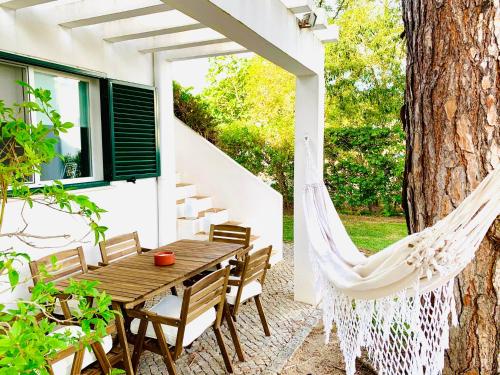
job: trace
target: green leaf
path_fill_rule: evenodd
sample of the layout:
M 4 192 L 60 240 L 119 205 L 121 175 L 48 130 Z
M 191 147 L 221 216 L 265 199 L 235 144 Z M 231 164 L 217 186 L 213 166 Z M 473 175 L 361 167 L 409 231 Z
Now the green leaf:
M 19 275 L 18 271 L 12 268 L 8 270 L 8 276 L 10 285 L 13 290 L 17 285 L 19 282 Z

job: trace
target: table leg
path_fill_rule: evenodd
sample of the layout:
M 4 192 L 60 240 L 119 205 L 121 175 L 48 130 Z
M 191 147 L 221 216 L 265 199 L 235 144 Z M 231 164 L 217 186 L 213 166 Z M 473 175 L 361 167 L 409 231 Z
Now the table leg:
M 235 325 L 229 309 L 229 306 L 227 302 L 225 302 L 223 314 L 228 324 L 229 329 L 232 340 L 234 344 L 237 355 L 239 360 L 243 362 L 245 360 L 243 352 L 239 339 Z
M 128 343 L 125 330 L 124 320 L 122 315 L 123 311 L 121 305 L 113 301 L 112 306 L 114 310 L 120 312 L 120 314 L 115 314 L 115 322 L 117 330 L 117 335 L 122 351 L 122 358 L 124 369 L 127 375 L 134 375 L 134 372 L 131 360 L 131 356 L 128 347 Z

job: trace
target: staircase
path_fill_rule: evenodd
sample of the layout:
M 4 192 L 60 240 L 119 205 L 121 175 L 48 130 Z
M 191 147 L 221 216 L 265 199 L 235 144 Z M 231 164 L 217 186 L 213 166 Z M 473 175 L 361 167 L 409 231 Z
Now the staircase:
M 207 240 L 211 224 L 234 224 L 252 228 L 252 246 L 257 250 L 270 245 L 274 246 L 271 260 L 273 264 L 283 259 L 283 203 L 282 196 L 259 178 L 244 168 L 223 152 L 184 124 L 179 120 L 175 120 L 175 148 L 176 170 L 181 173 L 176 175 L 177 235 L 178 239 L 188 239 Z
M 176 173 L 176 196 L 177 218 L 177 239 L 184 239 L 208 240 L 210 227 L 211 224 L 245 225 L 241 222 L 231 220 L 229 209 L 214 207 L 213 198 L 209 196 L 199 195 L 197 185 L 188 183 L 182 181 L 182 174 Z M 251 236 L 251 244 L 254 245 L 254 249 L 257 250 L 267 245 L 259 243 L 259 236 L 255 234 Z M 194 217 L 187 217 L 188 211 L 187 206 L 188 204 L 195 208 L 194 210 L 198 214 Z

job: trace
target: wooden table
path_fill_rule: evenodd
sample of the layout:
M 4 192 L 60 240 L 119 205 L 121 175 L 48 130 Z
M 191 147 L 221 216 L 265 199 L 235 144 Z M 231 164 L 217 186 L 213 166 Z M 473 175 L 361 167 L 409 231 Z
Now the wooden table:
M 122 312 L 126 309 L 131 309 L 136 307 L 155 296 L 164 293 L 172 287 L 236 255 L 245 250 L 241 245 L 215 242 L 188 240 L 181 240 L 139 255 L 133 255 L 104 267 L 78 275 L 72 277 L 73 280 L 94 280 L 99 282 L 96 288 L 107 293 L 113 301 L 113 309 Z M 134 374 L 128 349 L 124 321 L 121 315 L 117 314 L 115 319 L 118 337 L 123 354 L 123 364 L 127 374 Z M 176 263 L 170 266 L 158 267 L 154 265 L 154 253 L 160 251 L 175 251 Z M 57 283 L 57 287 L 63 290 L 69 284 L 69 280 L 64 280 Z M 236 332 L 233 325 L 230 329 L 232 335 L 236 335 Z M 233 336 L 233 341 L 239 341 Z M 236 349 L 241 352 L 241 347 Z M 232 321 L 228 323 L 232 326 Z

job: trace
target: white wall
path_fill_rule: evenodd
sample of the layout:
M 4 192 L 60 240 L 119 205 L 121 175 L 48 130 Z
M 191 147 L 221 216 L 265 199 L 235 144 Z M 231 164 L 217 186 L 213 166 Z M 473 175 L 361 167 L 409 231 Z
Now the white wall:
M 111 44 L 103 41 L 99 32 L 102 25 L 69 30 L 57 25 L 57 21 L 64 17 L 59 8 L 55 12 L 56 6 L 62 1 L 56 1 L 48 4 L 16 11 L 0 8 L 0 50 L 32 57 L 57 63 L 105 73 L 110 78 L 150 85 L 154 84 L 153 62 L 151 54 L 140 54 L 135 50 L 119 44 Z M 109 227 L 107 237 L 137 230 L 142 244 L 147 247 L 156 247 L 158 243 L 158 220 L 157 187 L 156 178 L 139 180 L 135 183 L 114 182 L 109 186 L 75 191 L 77 193 L 86 195 L 107 211 L 103 216 L 101 224 Z M 29 232 L 44 235 L 70 234 L 79 240 L 88 230 L 82 221 L 58 213 L 42 207 L 27 211 L 26 215 L 30 223 Z M 68 245 L 62 248 L 55 248 L 54 245 L 62 245 L 64 241 L 43 241 L 47 249 L 33 249 L 13 239 L 4 238 L 0 243 L 0 250 L 13 246 L 16 250 L 26 252 L 36 259 L 53 252 L 78 246 L 79 243 Z M 21 219 L 19 215 L 20 203 L 13 201 L 7 205 L 5 225 L 2 232 L 18 229 L 21 225 Z M 96 264 L 100 259 L 98 248 L 94 245 L 92 237 L 88 237 L 83 244 L 87 261 L 91 264 Z M 7 297 L 11 298 L 27 294 L 27 289 L 18 288 L 15 294 Z M 165 229 L 175 234 L 175 224 Z M 25 277 L 29 274 L 28 267 L 24 266 Z
M 176 119 L 175 135 L 176 139 L 176 159 L 177 171 L 182 174 L 183 181 L 196 184 L 199 194 L 214 197 L 214 207 L 225 208 L 229 209 L 231 220 L 241 221 L 244 225 L 252 227 L 252 233 L 260 236 L 259 244 L 272 244 L 279 255 L 272 261 L 277 261 L 282 255 L 283 237 L 283 204 L 281 195 L 209 142 L 189 128 L 181 121 Z
M 153 84 L 152 56 L 148 54 L 141 54 L 129 46 L 118 43 L 114 44 L 103 41 L 101 34 L 103 25 L 97 25 L 83 28 L 67 29 L 57 25 L 65 17 L 63 13 L 65 8 L 60 6 L 62 1 L 55 1 L 42 5 L 21 9 L 16 11 L 0 8 L 0 50 L 21 54 L 41 59 L 95 71 L 106 73 L 109 78 L 124 80 L 145 84 Z
M 157 217 L 156 183 L 155 179 L 138 180 L 135 184 L 123 182 L 113 182 L 111 186 L 78 190 L 74 193 L 86 195 L 101 207 L 109 211 L 102 215 L 100 224 L 108 227 L 107 237 L 138 230 L 141 244 L 146 247 L 157 247 L 157 230 L 158 226 Z M 68 234 L 74 239 L 79 240 L 88 233 L 88 228 L 83 220 L 78 217 L 60 213 L 42 206 L 35 205 L 34 209 L 25 208 L 25 216 L 30 225 L 26 232 L 44 236 Z M 46 240 L 37 240 L 36 244 L 45 248 L 31 248 L 17 240 L 13 238 L 3 238 L 0 242 L 0 250 L 12 247 L 17 251 L 28 253 L 34 260 L 54 252 L 83 245 L 86 259 L 89 264 L 96 264 L 101 260 L 99 251 L 92 236 L 87 236 L 84 241 L 71 244 L 67 244 L 67 240 L 62 239 Z M 22 220 L 20 214 L 22 203 L 10 200 L 6 208 L 6 216 L 2 233 L 7 233 L 19 230 L 22 226 Z M 27 288 L 18 288 L 10 298 L 27 294 Z M 23 275 L 28 276 L 30 272 L 26 264 L 23 268 Z

